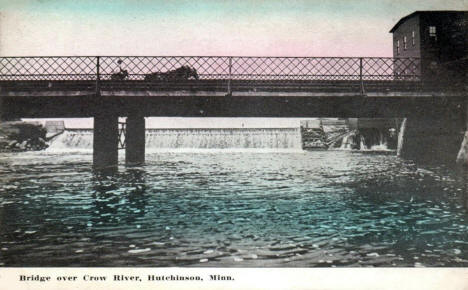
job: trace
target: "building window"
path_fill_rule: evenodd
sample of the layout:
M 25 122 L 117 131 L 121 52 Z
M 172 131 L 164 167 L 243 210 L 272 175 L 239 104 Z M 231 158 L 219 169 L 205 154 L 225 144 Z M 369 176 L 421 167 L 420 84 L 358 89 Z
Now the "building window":
M 404 36 L 403 41 L 403 47 L 405 51 L 407 48 L 407 38 L 408 37 Z
M 415 31 L 412 31 L 412 46 L 415 46 Z
M 429 26 L 429 37 L 431 41 L 435 43 L 437 40 L 436 26 Z
M 396 45 L 396 54 L 399 55 L 400 51 L 400 44 L 399 40 L 397 40 Z

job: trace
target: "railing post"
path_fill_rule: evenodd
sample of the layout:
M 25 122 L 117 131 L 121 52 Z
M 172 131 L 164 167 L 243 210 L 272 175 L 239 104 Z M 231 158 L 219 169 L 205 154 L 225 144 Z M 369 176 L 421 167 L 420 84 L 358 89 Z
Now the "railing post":
M 100 58 L 101 57 L 97 56 L 96 61 L 97 61 L 96 66 L 96 96 L 100 96 Z
M 359 73 L 360 89 L 361 96 L 362 95 L 366 94 L 365 93 L 363 81 L 363 59 L 361 56 L 359 59 L 359 64 L 360 68 Z
M 359 73 L 360 79 L 361 83 L 362 82 L 362 78 L 363 64 L 363 59 L 361 56 L 359 59 L 360 71 L 360 75 Z
M 0 120 L 3 120 L 4 115 L 3 108 L 3 97 L 1 93 L 0 96 Z M 2 89 L 1 85 L 0 88 L 0 94 L 2 90 Z
M 232 75 L 232 57 L 229 57 L 228 60 L 228 70 L 229 74 L 228 76 L 227 91 L 227 95 L 230 96 L 232 95 L 232 89 L 231 85 Z

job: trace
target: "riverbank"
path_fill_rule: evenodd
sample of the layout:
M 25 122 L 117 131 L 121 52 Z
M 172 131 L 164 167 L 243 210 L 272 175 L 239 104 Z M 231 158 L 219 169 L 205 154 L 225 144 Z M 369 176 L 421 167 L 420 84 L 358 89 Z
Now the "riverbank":
M 0 152 L 12 152 L 35 151 L 46 149 L 48 146 L 46 142 L 46 129 L 42 125 L 38 124 L 28 123 L 20 121 L 2 121 L 0 124 Z

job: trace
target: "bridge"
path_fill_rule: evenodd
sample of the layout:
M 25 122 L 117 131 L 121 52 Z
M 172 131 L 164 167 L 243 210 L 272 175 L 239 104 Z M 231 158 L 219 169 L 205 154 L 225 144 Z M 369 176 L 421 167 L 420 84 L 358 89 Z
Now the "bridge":
M 189 117 L 361 117 L 374 118 L 418 116 L 443 122 L 453 116 L 465 116 L 466 80 L 460 73 L 451 74 L 449 70 L 438 70 L 429 72 L 421 66 L 421 59 L 414 58 L 358 57 L 275 57 L 141 56 L 71 56 L 67 57 L 0 57 L 0 118 L 94 117 L 94 165 L 98 167 L 117 164 L 119 126 L 117 117 L 127 117 L 126 128 L 126 160 L 128 164 L 142 163 L 144 159 L 144 146 L 145 116 Z

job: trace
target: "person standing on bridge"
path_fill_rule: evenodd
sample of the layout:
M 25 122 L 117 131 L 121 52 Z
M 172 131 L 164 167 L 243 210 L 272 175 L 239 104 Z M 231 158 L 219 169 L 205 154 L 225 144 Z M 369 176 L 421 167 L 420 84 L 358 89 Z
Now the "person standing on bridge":
M 117 69 L 113 71 L 113 74 L 120 74 L 122 71 L 122 65 L 123 61 L 120 59 L 118 59 L 116 63 L 118 64 L 118 71 Z

